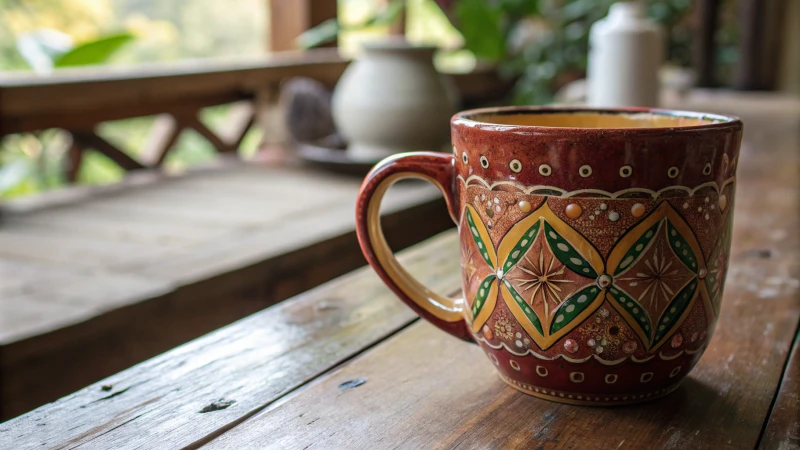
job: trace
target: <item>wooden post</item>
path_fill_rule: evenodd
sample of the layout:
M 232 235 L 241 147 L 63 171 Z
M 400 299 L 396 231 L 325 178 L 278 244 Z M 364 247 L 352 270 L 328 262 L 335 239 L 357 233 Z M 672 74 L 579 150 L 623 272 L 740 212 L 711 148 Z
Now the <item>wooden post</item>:
M 715 37 L 718 26 L 718 20 L 720 0 L 700 0 L 697 5 L 698 9 L 698 19 L 699 25 L 696 34 L 693 51 L 694 66 L 697 72 L 697 87 L 715 87 L 716 52 Z
M 77 182 L 83 159 L 83 151 L 74 140 L 69 147 L 66 157 L 63 162 L 64 166 L 64 175 L 67 183 L 73 184 Z
M 776 60 L 779 56 L 782 42 L 780 33 L 782 29 L 780 25 L 785 9 L 785 0 L 741 0 L 739 13 L 741 29 L 739 60 L 733 84 L 736 89 L 747 90 L 769 90 L 774 88 L 777 80 L 778 64 Z
M 267 6 L 269 10 L 269 34 L 268 51 L 277 51 L 293 50 L 297 48 L 295 42 L 296 38 L 303 32 L 328 20 L 337 18 L 337 0 L 267 0 Z M 336 46 L 335 41 L 325 46 Z

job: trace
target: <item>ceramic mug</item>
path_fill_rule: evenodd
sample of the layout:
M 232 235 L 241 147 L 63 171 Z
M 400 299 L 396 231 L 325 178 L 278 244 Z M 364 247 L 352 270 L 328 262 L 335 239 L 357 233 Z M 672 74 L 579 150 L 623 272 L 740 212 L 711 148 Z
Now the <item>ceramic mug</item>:
M 525 393 L 560 402 L 591 405 L 635 403 L 663 396 L 676 389 L 701 356 L 715 327 L 728 265 L 737 160 L 743 128 L 738 117 L 654 109 L 627 109 L 491 108 L 458 113 L 451 121 L 453 155 L 425 152 L 394 155 L 376 166 L 363 183 L 357 205 L 357 231 L 364 255 L 388 286 L 417 313 L 448 333 L 479 344 L 507 384 Z M 379 223 L 379 205 L 390 184 L 408 177 L 426 179 L 441 189 L 460 234 L 463 298 L 448 298 L 427 290 L 398 264 L 386 243 Z

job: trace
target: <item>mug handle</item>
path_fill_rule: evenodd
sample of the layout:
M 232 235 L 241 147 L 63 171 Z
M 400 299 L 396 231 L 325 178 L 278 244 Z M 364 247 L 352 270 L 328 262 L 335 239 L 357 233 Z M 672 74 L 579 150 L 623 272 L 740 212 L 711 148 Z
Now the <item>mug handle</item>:
M 382 199 L 389 187 L 398 180 L 406 178 L 418 178 L 430 182 L 439 188 L 444 196 L 451 218 L 458 224 L 457 201 L 455 195 L 454 157 L 448 154 L 429 152 L 413 152 L 387 157 L 372 169 L 361 186 L 356 207 L 356 230 L 362 250 L 367 260 L 388 287 L 403 301 L 422 317 L 441 329 L 461 339 L 468 341 L 473 340 L 463 316 L 464 298 L 451 298 L 442 296 L 432 291 L 411 276 L 397 261 L 387 243 L 381 227 L 379 211 Z

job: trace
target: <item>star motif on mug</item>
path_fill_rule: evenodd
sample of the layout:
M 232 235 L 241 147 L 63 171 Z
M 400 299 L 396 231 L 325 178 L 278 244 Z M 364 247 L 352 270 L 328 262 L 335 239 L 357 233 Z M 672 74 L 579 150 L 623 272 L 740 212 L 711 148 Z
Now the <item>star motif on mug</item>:
M 631 326 L 650 351 L 657 348 L 683 323 L 697 297 L 709 304 L 709 296 L 704 283 L 697 282 L 706 269 L 699 246 L 689 227 L 667 202 L 663 202 L 645 218 L 621 237 L 605 261 L 590 242 L 556 215 L 545 203 L 515 224 L 503 237 L 495 250 L 487 228 L 472 205 L 466 205 L 463 220 L 480 257 L 475 258 L 478 264 L 488 266 L 481 269 L 483 278 L 478 285 L 468 312 L 473 332 L 479 331 L 493 313 L 497 300 L 502 300 L 520 324 L 541 349 L 546 349 L 586 319 L 607 300 Z

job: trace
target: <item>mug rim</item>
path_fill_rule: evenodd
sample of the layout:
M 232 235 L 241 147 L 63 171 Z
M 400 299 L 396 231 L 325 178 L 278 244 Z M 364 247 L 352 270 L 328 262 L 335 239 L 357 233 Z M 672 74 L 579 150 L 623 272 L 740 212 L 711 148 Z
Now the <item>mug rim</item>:
M 615 132 L 641 134 L 664 133 L 672 133 L 684 131 L 692 131 L 717 130 L 729 128 L 742 128 L 742 123 L 739 117 L 731 115 L 659 108 L 639 107 L 599 108 L 584 106 L 564 106 L 512 106 L 490 107 L 471 109 L 458 112 L 451 119 L 451 127 L 464 126 L 486 130 L 503 131 L 569 133 L 581 132 L 592 133 L 602 133 Z M 658 116 L 704 120 L 711 122 L 698 125 L 682 125 L 658 127 L 563 127 L 532 125 L 502 124 L 489 122 L 480 120 L 480 116 L 491 115 L 511 115 L 566 114 L 588 113 L 616 115 L 627 114 L 648 114 Z

